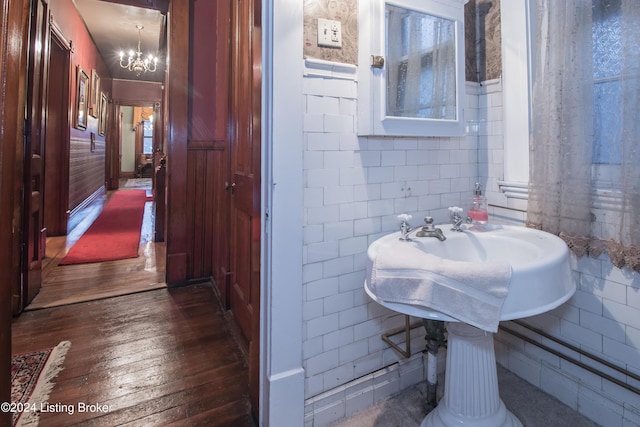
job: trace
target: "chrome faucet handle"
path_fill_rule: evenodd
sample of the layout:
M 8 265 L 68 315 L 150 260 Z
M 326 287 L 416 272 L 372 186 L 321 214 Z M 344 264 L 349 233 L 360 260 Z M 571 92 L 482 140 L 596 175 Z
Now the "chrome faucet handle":
M 459 207 L 450 207 L 448 208 L 451 216 L 451 223 L 453 227 L 450 229 L 453 231 L 463 231 L 461 227 L 462 224 L 464 220 L 463 219 L 461 214 L 463 211 L 463 209 Z
M 456 220 L 459 218 L 461 218 L 461 212 L 463 212 L 463 209 L 459 207 L 455 206 L 448 208 L 452 221 L 455 219 Z
M 411 241 L 411 239 L 408 235 L 409 233 L 412 229 L 408 222 L 412 217 L 410 214 L 401 214 L 396 217 L 401 221 L 400 229 L 401 235 L 398 240 L 407 241 Z
M 434 224 L 433 226 L 434 221 L 433 217 L 430 216 L 426 216 L 424 219 L 425 224 L 426 224 L 423 228 L 423 230 L 428 231 L 432 231 L 435 229 Z

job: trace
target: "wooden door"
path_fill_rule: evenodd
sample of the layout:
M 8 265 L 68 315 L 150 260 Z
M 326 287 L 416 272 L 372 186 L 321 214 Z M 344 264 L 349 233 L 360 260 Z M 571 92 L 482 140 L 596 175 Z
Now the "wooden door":
M 71 97 L 70 86 L 71 55 L 70 44 L 52 21 L 51 26 L 51 36 L 47 90 L 46 125 L 44 170 L 45 176 L 44 201 L 44 223 L 48 236 L 59 236 L 67 234 L 67 225 L 69 213 L 69 174 L 70 132 L 70 101 Z
M 19 250 L 23 238 L 14 226 L 21 221 L 20 215 L 22 204 L 21 188 L 23 179 L 23 139 L 25 100 L 26 49 L 28 37 L 28 0 L 0 0 L 0 68 L 0 262 L 0 273 L 2 277 L 0 284 L 0 402 L 11 402 L 11 339 L 12 311 L 19 311 L 20 279 L 21 272 Z M 8 411 L 0 411 L 0 425 L 11 425 L 13 415 Z
M 167 226 L 166 230 L 167 254 L 167 283 L 171 285 L 214 277 L 226 308 L 227 303 L 249 346 L 249 375 L 252 409 L 255 416 L 259 409 L 260 338 L 260 192 L 261 10 L 259 0 L 232 0 L 213 2 L 191 2 L 171 2 L 169 45 L 171 59 L 167 101 L 170 143 L 167 148 Z
M 41 0 L 33 0 L 31 12 L 31 18 L 29 52 L 29 61 L 26 126 L 25 145 L 23 243 L 25 249 L 23 259 L 22 309 L 37 295 L 41 285 L 41 265 L 44 254 L 46 231 L 44 227 L 43 208 L 44 174 L 44 142 L 46 121 L 43 112 L 47 104 L 47 91 L 49 39 L 49 14 L 47 2 Z
M 231 309 L 249 345 L 249 375 L 251 398 L 254 412 L 258 407 L 259 383 L 260 279 L 260 222 L 261 218 L 260 199 L 260 149 L 261 135 L 260 126 L 261 84 L 261 19 L 260 2 L 256 0 L 235 0 L 232 14 L 231 115 L 231 183 L 228 188 L 232 195 L 230 222 L 230 262 L 231 282 L 230 297 Z

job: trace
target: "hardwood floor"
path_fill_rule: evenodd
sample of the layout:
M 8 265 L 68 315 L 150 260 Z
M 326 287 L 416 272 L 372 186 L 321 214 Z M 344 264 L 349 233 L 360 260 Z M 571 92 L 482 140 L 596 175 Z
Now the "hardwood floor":
M 140 256 L 135 259 L 78 265 L 58 266 L 59 262 L 70 247 L 98 216 L 107 198 L 89 206 L 68 236 L 48 238 L 43 270 L 44 284 L 31 305 L 12 323 L 12 355 L 54 346 L 65 340 L 72 343 L 47 403 L 75 411 L 47 412 L 40 415 L 40 426 L 155 426 L 159 425 L 240 427 L 254 426 L 250 407 L 246 351 L 233 323 L 223 311 L 210 283 L 171 289 L 164 282 L 165 245 L 153 243 L 153 203 L 147 203 L 141 233 Z M 106 405 L 108 412 L 78 411 L 79 403 Z
M 96 201 L 78 215 L 83 218 L 70 226 L 71 230 L 67 236 L 53 237 L 47 238 L 45 255 L 42 271 L 43 283 L 39 293 L 25 310 L 32 310 L 146 291 L 166 287 L 165 272 L 166 244 L 153 242 L 154 228 L 154 207 L 152 201 L 148 201 L 145 205 L 138 258 L 97 263 L 72 265 L 58 265 L 69 249 L 82 235 L 100 213 L 108 197 Z M 125 188 L 117 191 L 128 191 Z M 150 187 L 146 189 L 150 192 Z
M 108 405 L 108 412 L 41 413 L 41 426 L 67 426 L 72 425 L 95 426 L 144 426 L 167 425 L 192 426 L 253 426 L 250 410 L 246 361 L 231 333 L 231 328 L 220 308 L 211 286 L 207 284 L 171 289 L 165 289 L 22 313 L 13 324 L 13 354 L 54 346 L 66 339 L 72 343 L 49 399 L 50 404 L 72 405 L 77 409 L 79 403 Z

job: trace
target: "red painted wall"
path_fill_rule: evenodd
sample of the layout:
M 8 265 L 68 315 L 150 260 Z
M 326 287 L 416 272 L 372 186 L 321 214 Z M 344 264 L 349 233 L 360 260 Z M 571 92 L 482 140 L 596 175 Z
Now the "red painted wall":
M 101 79 L 101 90 L 111 96 L 111 77 L 104 61 L 97 49 L 73 3 L 72 0 L 52 0 L 50 3 L 50 10 L 54 21 L 59 27 L 66 38 L 72 42 L 73 50 L 72 58 L 73 74 L 72 76 L 74 84 L 77 80 L 76 71 L 75 67 L 79 65 L 91 78 L 91 70 L 96 70 Z M 97 132 L 97 120 L 90 116 L 86 132 L 76 129 L 72 129 L 72 136 L 82 137 L 90 131 Z M 72 93 L 72 100 L 75 106 L 75 93 Z
M 86 130 L 76 129 L 72 122 L 70 134 L 71 139 L 70 144 L 69 209 L 74 209 L 103 186 L 105 182 L 105 136 L 98 135 L 98 118 L 88 114 Z M 76 93 L 78 65 L 89 75 L 89 84 L 94 69 L 100 77 L 100 92 L 104 92 L 111 98 L 112 88 L 111 77 L 104 61 L 97 49 L 72 1 L 73 0 L 51 0 L 49 4 L 53 21 L 60 29 L 65 38 L 71 42 L 73 51 L 71 58 L 72 90 L 71 100 L 72 106 L 72 118 L 76 116 Z M 91 135 L 95 136 L 92 150 Z

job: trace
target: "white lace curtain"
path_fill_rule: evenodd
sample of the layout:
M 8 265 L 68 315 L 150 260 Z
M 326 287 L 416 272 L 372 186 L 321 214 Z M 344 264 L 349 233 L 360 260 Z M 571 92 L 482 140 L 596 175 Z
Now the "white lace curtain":
M 530 144 L 530 188 L 528 210 L 528 225 L 560 235 L 578 255 L 589 254 L 596 257 L 605 250 L 617 267 L 626 266 L 640 272 L 640 4 L 638 0 L 538 0 L 536 14 L 537 34 L 532 129 Z

